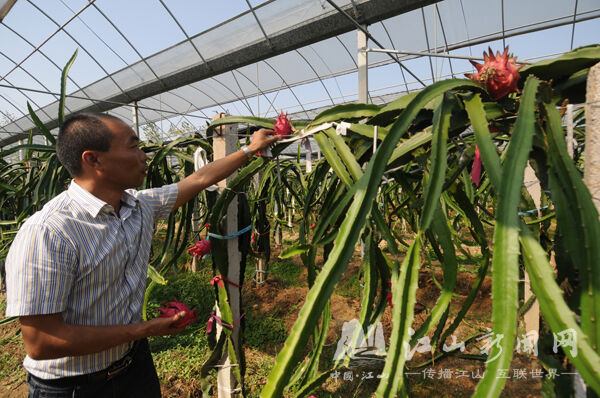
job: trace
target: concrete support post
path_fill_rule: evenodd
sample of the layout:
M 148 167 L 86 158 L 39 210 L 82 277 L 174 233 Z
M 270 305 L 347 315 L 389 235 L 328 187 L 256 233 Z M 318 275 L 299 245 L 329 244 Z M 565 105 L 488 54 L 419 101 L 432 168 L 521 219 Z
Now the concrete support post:
M 596 207 L 600 213 L 600 62 L 590 69 L 588 76 L 587 85 L 585 111 L 586 120 L 585 141 L 585 154 L 584 175 L 583 179 L 591 194 Z
M 585 142 L 585 153 L 584 174 L 583 179 L 585 184 L 589 190 L 596 208 L 600 214 L 600 153 L 598 152 L 600 149 L 600 62 L 589 70 L 587 81 L 586 92 L 585 117 L 586 117 Z M 576 370 L 573 378 L 574 392 L 575 398 L 583 398 L 587 396 L 587 387 L 580 373 Z
M 536 344 L 539 335 L 540 313 L 539 303 L 536 298 L 535 300 L 529 309 L 523 315 L 524 319 L 525 333 L 528 333 L 534 331 L 532 344 Z M 541 187 L 534 170 L 528 162 L 525 172 L 524 177 L 525 186 L 532 198 L 537 209 L 540 209 L 541 205 Z M 533 295 L 531 288 L 529 275 L 526 271 L 524 274 L 524 302 L 527 302 Z M 540 210 L 539 210 L 535 214 L 539 214 Z
M 136 134 L 139 138 L 139 126 L 138 109 L 138 105 L 137 101 L 135 101 L 133 106 L 132 107 L 132 116 L 133 128 L 136 133 Z
M 368 103 L 368 54 L 367 50 L 368 46 L 368 38 L 365 32 L 359 29 L 357 30 L 358 38 L 357 42 L 358 52 L 357 58 L 358 74 L 358 103 Z M 360 252 L 361 260 L 364 259 L 365 247 L 365 242 L 361 238 L 360 245 Z M 364 25 L 365 31 L 368 26 Z
M 226 349 L 219 363 L 218 377 L 218 398 L 227 398 L 235 396 L 241 396 L 242 388 L 237 382 L 228 353 Z M 238 150 L 237 125 L 225 125 L 217 128 L 213 137 L 214 161 Z M 238 247 L 238 238 L 227 239 L 228 271 L 227 278 L 232 281 L 240 281 L 240 272 L 241 254 Z M 238 232 L 238 199 L 234 198 L 227 209 L 225 234 L 229 235 Z M 239 319 L 241 314 L 240 301 L 240 289 L 230 284 L 225 283 L 234 322 Z M 237 358 L 240 358 L 240 352 L 239 327 L 234 327 L 232 334 L 232 338 Z M 234 173 L 225 180 L 218 182 L 219 191 L 225 190 L 228 181 L 236 174 Z M 217 324 L 217 341 L 222 331 L 222 327 Z M 213 120 L 227 116 L 223 113 L 214 116 Z
M 366 34 L 361 30 L 357 30 L 358 36 L 358 41 L 357 45 L 358 49 L 357 63 L 358 69 L 358 103 L 368 103 L 368 52 L 366 51 L 368 46 L 368 39 Z

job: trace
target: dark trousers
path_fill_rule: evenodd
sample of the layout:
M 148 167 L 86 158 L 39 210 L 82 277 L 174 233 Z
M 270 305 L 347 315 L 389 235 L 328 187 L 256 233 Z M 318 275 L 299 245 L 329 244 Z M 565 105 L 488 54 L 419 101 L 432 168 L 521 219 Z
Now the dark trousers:
M 132 362 L 126 369 L 110 378 L 95 377 L 88 380 L 84 377 L 78 376 L 46 381 L 30 374 L 27 377 L 29 388 L 28 398 L 65 398 L 69 397 L 86 398 L 161 398 L 159 381 L 152 358 L 147 340 L 142 339 L 132 354 Z

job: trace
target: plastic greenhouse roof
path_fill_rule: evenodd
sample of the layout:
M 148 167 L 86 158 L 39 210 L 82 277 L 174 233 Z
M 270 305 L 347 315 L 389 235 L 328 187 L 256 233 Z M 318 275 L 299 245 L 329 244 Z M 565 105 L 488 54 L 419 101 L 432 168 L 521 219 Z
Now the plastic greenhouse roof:
M 313 118 L 315 108 L 358 101 L 357 25 L 366 27 L 370 35 L 367 46 L 372 49 L 398 50 L 397 54 L 368 51 L 368 102 L 382 103 L 438 80 L 472 71 L 469 60 L 432 56 L 438 54 L 479 58 L 488 46 L 500 51 L 505 44 L 522 61 L 554 56 L 579 46 L 596 43 L 600 29 L 600 0 L 590 0 L 222 0 L 218 2 L 147 0 L 124 1 L 94 0 L 0 0 L 0 147 L 26 137 L 34 125 L 27 112 L 27 101 L 50 129 L 56 128 L 61 70 L 77 48 L 79 53 L 69 72 L 67 85 L 66 114 L 86 110 L 107 111 L 132 123 L 132 108 L 137 103 L 139 125 L 155 123 L 164 131 L 186 128 L 202 128 L 215 112 L 272 117 L 281 110 L 294 114 L 296 118 Z

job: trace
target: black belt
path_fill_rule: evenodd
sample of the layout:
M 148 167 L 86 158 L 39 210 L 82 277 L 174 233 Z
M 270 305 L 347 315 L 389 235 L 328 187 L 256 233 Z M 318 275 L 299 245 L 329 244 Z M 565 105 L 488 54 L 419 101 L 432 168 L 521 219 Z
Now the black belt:
M 142 340 L 136 340 L 132 347 L 125 355 L 125 356 L 111 364 L 109 367 L 103 370 L 91 373 L 54 379 L 42 379 L 31 374 L 29 375 L 40 383 L 54 387 L 74 387 L 78 385 L 85 385 L 102 383 L 108 381 L 129 368 L 133 361 L 136 352 Z

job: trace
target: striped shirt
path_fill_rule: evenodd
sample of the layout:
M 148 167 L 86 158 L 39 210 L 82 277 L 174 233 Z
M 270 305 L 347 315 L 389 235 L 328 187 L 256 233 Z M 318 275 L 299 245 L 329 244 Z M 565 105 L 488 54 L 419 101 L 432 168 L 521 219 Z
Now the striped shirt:
M 6 260 L 7 301 L 6 316 L 16 316 L 61 313 L 66 324 L 95 326 L 127 324 L 141 322 L 143 304 L 154 221 L 167 218 L 175 203 L 178 192 L 176 184 L 141 191 L 127 190 L 121 198 L 121 207 L 118 217 L 112 207 L 72 181 L 68 189 L 51 200 L 39 211 L 29 218 L 20 229 L 12 244 Z M 27 355 L 23 364 L 30 373 L 44 379 L 49 379 L 90 373 L 104 369 L 125 355 L 132 343 L 127 343 L 98 353 L 50 360 L 34 360 Z

